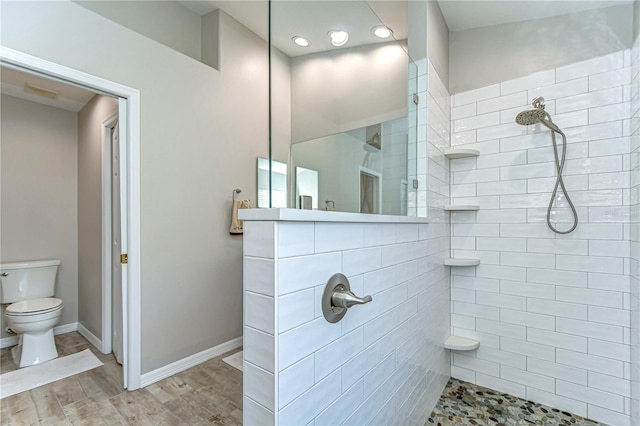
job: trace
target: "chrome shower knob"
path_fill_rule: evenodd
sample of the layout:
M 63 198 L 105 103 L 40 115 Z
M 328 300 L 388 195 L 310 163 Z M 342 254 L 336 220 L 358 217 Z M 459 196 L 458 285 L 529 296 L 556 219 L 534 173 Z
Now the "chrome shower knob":
M 322 308 L 323 314 L 326 320 L 331 323 L 335 323 L 341 320 L 344 316 L 349 308 L 354 305 L 367 303 L 372 301 L 372 297 L 368 295 L 362 298 L 358 297 L 351 291 L 349 282 L 346 276 L 340 273 L 336 273 L 328 281 L 323 294 L 322 303 Z

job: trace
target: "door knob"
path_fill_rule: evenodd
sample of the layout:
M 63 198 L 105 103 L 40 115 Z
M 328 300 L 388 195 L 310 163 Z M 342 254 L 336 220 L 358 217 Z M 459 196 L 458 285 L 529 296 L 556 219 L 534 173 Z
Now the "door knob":
M 323 294 L 322 303 L 322 309 L 324 317 L 328 322 L 335 323 L 339 321 L 346 315 L 347 309 L 355 305 L 368 303 L 372 301 L 372 297 L 368 295 L 362 298 L 358 297 L 351 291 L 349 282 L 346 276 L 340 273 L 336 273 L 328 281 Z

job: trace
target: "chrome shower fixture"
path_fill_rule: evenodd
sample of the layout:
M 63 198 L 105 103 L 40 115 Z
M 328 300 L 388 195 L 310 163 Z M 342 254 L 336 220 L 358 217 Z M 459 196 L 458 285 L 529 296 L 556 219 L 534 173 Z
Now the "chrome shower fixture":
M 517 115 L 515 120 L 517 124 L 524 125 L 533 125 L 541 122 L 547 115 L 545 110 L 544 97 L 537 97 L 533 99 L 532 104 L 533 108 L 528 110 L 522 111 Z
M 566 155 L 567 143 L 566 136 L 558 126 L 554 124 L 550 116 L 545 110 L 544 97 L 535 97 L 532 102 L 533 108 L 521 112 L 517 115 L 515 120 L 517 124 L 524 125 L 532 125 L 540 123 L 551 130 L 551 134 L 557 175 L 554 189 L 548 206 L 546 218 L 548 227 L 554 232 L 560 234 L 567 234 L 575 230 L 578 224 L 578 218 L 576 210 L 565 187 L 562 176 Z M 557 195 L 559 186 L 570 207 L 573 217 L 573 225 L 568 231 L 561 231 L 553 226 L 550 219 L 552 207 Z M 556 139 L 556 133 L 560 134 L 563 140 L 561 157 L 559 154 Z
M 551 130 L 555 132 L 562 133 L 560 129 L 553 123 L 550 116 L 545 110 L 544 98 L 540 96 L 533 99 L 532 104 L 533 108 L 520 112 L 516 117 L 516 123 L 522 125 L 532 125 L 540 123 L 544 125 Z

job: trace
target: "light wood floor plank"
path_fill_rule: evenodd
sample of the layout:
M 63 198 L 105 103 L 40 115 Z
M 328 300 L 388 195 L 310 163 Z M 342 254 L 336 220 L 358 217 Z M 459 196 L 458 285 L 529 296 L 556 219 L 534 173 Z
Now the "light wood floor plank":
M 8 397 L 0 401 L 1 426 L 48 425 L 138 425 L 145 426 L 168 425 L 184 426 L 213 424 L 218 425 L 242 425 L 242 373 L 221 360 L 241 349 L 235 350 L 142 389 L 130 392 L 122 388 L 122 368 L 110 354 L 105 355 L 91 345 L 77 332 L 56 336 L 56 344 L 60 356 L 70 355 L 88 348 L 105 364 L 101 367 L 25 392 Z M 0 349 L 0 374 L 18 369 L 10 359 L 10 348 Z
M 64 420 L 65 416 L 61 406 L 56 397 L 54 390 L 54 382 L 28 391 L 31 395 L 33 401 L 40 421 L 46 420 L 47 423 L 58 422 Z
M 114 425 L 125 425 L 127 424 L 109 400 L 107 396 L 101 393 L 76 402 L 75 402 L 64 407 L 64 411 L 68 420 L 74 425 L 79 424 L 103 425 L 107 426 Z

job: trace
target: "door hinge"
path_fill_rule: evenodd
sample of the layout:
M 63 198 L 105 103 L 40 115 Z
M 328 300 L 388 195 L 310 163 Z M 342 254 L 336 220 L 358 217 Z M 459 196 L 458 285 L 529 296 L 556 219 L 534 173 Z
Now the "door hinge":
M 413 179 L 412 185 L 414 189 L 418 189 L 419 187 L 419 183 L 418 179 Z
M 420 104 L 419 103 L 419 95 L 414 93 L 413 96 L 413 103 L 416 105 Z
M 127 264 L 128 262 L 128 254 L 121 254 L 120 256 L 120 260 L 121 264 Z

